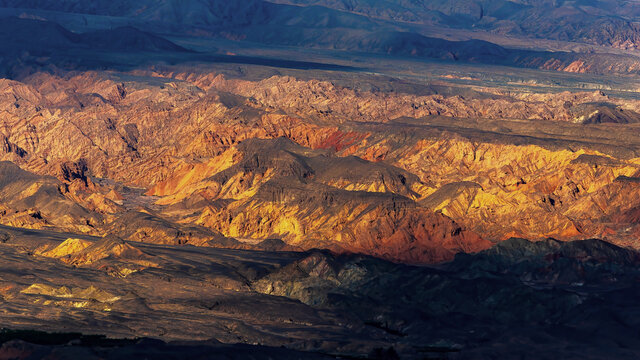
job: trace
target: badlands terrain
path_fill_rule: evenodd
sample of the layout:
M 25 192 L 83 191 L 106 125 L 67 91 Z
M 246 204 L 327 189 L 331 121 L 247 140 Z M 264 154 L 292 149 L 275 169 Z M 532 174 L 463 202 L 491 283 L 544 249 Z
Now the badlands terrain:
M 99 1 L 0 1 L 0 359 L 93 358 L 366 359 L 639 358 L 638 283 L 640 276 L 640 69 L 638 10 L 632 1 L 258 1 L 189 0 Z

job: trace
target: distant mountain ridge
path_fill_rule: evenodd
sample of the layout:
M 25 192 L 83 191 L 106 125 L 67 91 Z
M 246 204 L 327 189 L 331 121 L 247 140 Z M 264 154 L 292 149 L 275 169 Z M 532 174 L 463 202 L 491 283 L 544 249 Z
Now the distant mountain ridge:
M 41 51 L 79 47 L 101 50 L 132 51 L 175 51 L 182 52 L 188 50 L 158 36 L 140 30 L 133 27 L 123 27 L 107 30 L 102 30 L 78 34 L 69 31 L 62 26 L 52 22 L 33 19 L 25 19 L 14 17 L 9 17 L 0 20 L 0 43 L 4 50 L 22 50 Z
M 39 53 L 55 47 L 81 47 L 114 51 L 182 52 L 186 50 L 155 34 L 177 35 L 183 37 L 207 37 L 272 46 L 292 46 L 426 59 L 491 64 L 571 72 L 608 73 L 637 73 L 640 69 L 638 58 L 634 55 L 514 49 L 475 39 L 460 41 L 444 40 L 419 27 L 423 25 L 434 25 L 444 29 L 466 29 L 470 34 L 477 29 L 500 34 L 525 36 L 611 46 L 621 48 L 635 48 L 640 42 L 640 25 L 634 20 L 640 12 L 625 2 L 592 2 L 580 1 L 576 3 L 539 1 L 515 2 L 500 0 L 454 2 L 450 1 L 366 0 L 343 1 L 335 0 L 252 0 L 248 1 L 192 0 L 91 1 L 67 0 L 0 0 L 0 7 L 15 9 L 14 13 L 34 18 L 49 16 L 38 11 L 56 11 L 49 18 L 58 22 L 63 27 L 28 19 L 12 19 L 1 25 L 6 36 L 0 35 L 0 44 L 7 48 L 27 49 Z M 72 33 L 63 28 L 72 20 L 76 25 L 92 21 L 91 16 L 110 17 L 114 22 L 101 20 L 100 25 L 78 30 L 83 34 Z
M 640 8 L 634 1 L 612 0 L 549 1 L 545 0 L 515 1 L 503 0 L 448 0 L 426 1 L 391 0 L 272 0 L 272 2 L 305 6 L 318 5 L 387 20 L 444 26 L 454 28 L 479 29 L 501 34 L 518 35 L 537 38 L 579 42 L 628 49 L 636 49 L 640 44 Z
M 101 15 L 130 18 L 144 21 L 191 26 L 235 26 L 263 24 L 291 25 L 298 23 L 304 27 L 317 27 L 322 26 L 360 28 L 372 18 L 402 26 L 406 23 L 412 23 L 473 30 L 478 29 L 501 34 L 611 46 L 626 49 L 636 49 L 640 44 L 640 9 L 633 1 L 611 0 L 550 1 L 542 0 L 520 1 L 498 0 L 448 0 L 426 1 L 396 0 L 259 0 L 237 1 L 207 0 L 142 0 L 133 2 L 121 0 L 108 1 L 104 0 L 93 1 L 67 0 L 58 1 L 44 0 L 0 0 L 0 7 L 34 9 L 84 14 Z

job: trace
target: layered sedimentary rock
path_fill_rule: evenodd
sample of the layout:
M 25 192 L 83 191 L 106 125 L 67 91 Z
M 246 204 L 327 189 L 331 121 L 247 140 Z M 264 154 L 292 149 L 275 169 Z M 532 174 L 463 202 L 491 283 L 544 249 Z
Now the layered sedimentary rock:
M 19 190 L 14 183 L 2 204 L 2 223 L 11 225 L 66 230 L 146 242 L 251 248 L 266 239 L 285 241 L 276 248 L 324 248 L 373 254 L 396 260 L 416 262 L 449 260 L 457 251 L 476 251 L 512 236 L 569 239 L 598 236 L 634 246 L 636 176 L 640 141 L 622 126 L 635 127 L 639 102 L 613 98 L 600 92 L 543 94 L 486 92 L 481 96 L 416 95 L 367 91 L 341 87 L 326 81 L 302 81 L 287 77 L 274 77 L 259 81 L 228 79 L 215 73 L 199 74 L 165 70 L 132 75 L 93 73 L 58 75 L 40 74 L 2 83 L 2 159 L 9 160 L 26 170 L 51 177 L 27 175 Z M 605 129 L 600 123 L 621 123 Z M 64 207 L 65 217 L 53 216 Z M 618 190 L 631 196 L 615 196 Z
M 325 151 L 312 151 L 284 138 L 273 140 L 247 140 L 237 146 L 239 160 L 232 166 L 202 181 L 189 183 L 194 176 L 190 173 L 167 182 L 181 184 L 179 198 L 190 198 L 197 195 L 216 201 L 229 202 L 226 206 L 207 206 L 192 220 L 231 237 L 263 239 L 272 236 L 280 237 L 288 243 L 306 248 L 324 247 L 375 254 L 386 258 L 416 262 L 445 260 L 460 251 L 471 252 L 486 248 L 489 244 L 444 216 L 432 213 L 430 209 L 419 206 L 413 199 L 421 197 L 420 192 L 429 191 L 416 176 L 388 165 L 368 162 L 355 157 L 336 157 Z M 159 188 L 166 194 L 166 186 L 160 183 Z M 157 195 L 152 188 L 151 195 Z

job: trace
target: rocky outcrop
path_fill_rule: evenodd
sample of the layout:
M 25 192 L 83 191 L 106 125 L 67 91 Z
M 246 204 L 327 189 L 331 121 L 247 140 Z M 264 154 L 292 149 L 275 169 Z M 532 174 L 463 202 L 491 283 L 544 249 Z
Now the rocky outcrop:
M 325 151 L 304 148 L 285 138 L 272 140 L 246 140 L 232 150 L 237 159 L 234 164 L 205 179 L 188 172 L 175 179 L 170 179 L 169 183 L 181 185 L 175 194 L 167 193 L 168 187 L 162 183 L 158 188 L 166 197 L 160 202 L 189 198 L 197 194 L 212 201 L 231 201 L 224 206 L 204 205 L 199 216 L 190 218 L 196 223 L 216 230 L 226 236 L 242 239 L 265 239 L 271 237 L 281 238 L 290 244 L 303 248 L 327 247 L 339 251 L 362 252 L 390 259 L 411 262 L 435 262 L 449 259 L 458 251 L 479 251 L 490 244 L 445 217 L 420 206 L 412 200 L 420 197 L 419 191 L 428 191 L 417 177 L 400 169 L 351 157 L 338 158 Z

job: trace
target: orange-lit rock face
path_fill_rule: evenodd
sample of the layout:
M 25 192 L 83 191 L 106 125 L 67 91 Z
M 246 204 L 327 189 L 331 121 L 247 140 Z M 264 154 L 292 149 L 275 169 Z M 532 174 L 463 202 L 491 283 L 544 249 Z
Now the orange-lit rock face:
M 166 195 L 157 203 L 165 204 L 178 203 L 197 196 L 208 199 L 213 205 L 205 205 L 198 216 L 186 216 L 183 221 L 196 223 L 218 231 L 226 236 L 242 239 L 262 239 L 276 237 L 301 248 L 327 247 L 339 251 L 365 252 L 386 258 L 414 262 L 449 260 L 458 251 L 477 251 L 487 247 L 490 243 L 467 231 L 446 217 L 416 203 L 421 191 L 429 191 L 416 176 L 388 165 L 368 162 L 354 157 L 336 157 L 325 151 L 315 151 L 300 146 L 284 138 L 274 140 L 248 140 L 229 150 L 210 163 L 181 172 L 150 190 L 151 195 Z M 232 159 L 232 165 L 220 165 L 225 159 Z M 214 205 L 219 201 L 229 202 L 225 206 Z
M 49 228 L 100 235 L 115 234 L 125 239 L 155 243 L 247 247 L 260 240 L 278 238 L 297 249 L 319 247 L 372 254 L 390 259 L 411 262 L 430 262 L 450 259 L 457 251 L 473 252 L 510 237 L 575 239 L 601 236 L 620 243 L 635 245 L 639 187 L 635 177 L 640 163 L 633 153 L 640 142 L 622 126 L 598 127 L 599 122 L 635 123 L 640 102 L 610 98 L 601 93 L 511 94 L 488 93 L 483 97 L 430 95 L 426 96 L 361 91 L 339 87 L 325 81 L 301 81 L 285 76 L 256 81 L 228 79 L 220 75 L 171 72 L 135 73 L 146 81 L 89 72 L 65 77 L 37 74 L 18 82 L 5 80 L 0 83 L 0 159 L 12 161 L 24 169 L 47 177 L 31 175 L 3 184 L 0 223 L 22 227 Z M 225 237 L 238 238 L 239 242 L 219 242 Z
M 486 238 L 494 240 L 503 240 L 510 237 L 573 239 L 583 237 L 603 237 L 618 242 L 627 244 L 635 242 L 635 234 L 627 228 L 632 221 L 614 221 L 608 218 L 634 207 L 638 200 L 634 194 L 638 188 L 634 177 L 638 170 L 638 159 L 620 160 L 604 155 L 585 154 L 585 151 L 549 150 L 536 146 L 521 146 L 494 144 L 480 144 L 458 139 L 442 140 L 419 140 L 414 144 L 387 154 L 387 161 L 419 176 L 422 181 L 435 191 L 426 194 L 419 203 L 434 210 L 439 211 Z M 366 158 L 371 148 L 365 148 L 355 152 Z M 612 189 L 626 189 L 619 194 Z M 620 177 L 632 177 L 625 181 Z

